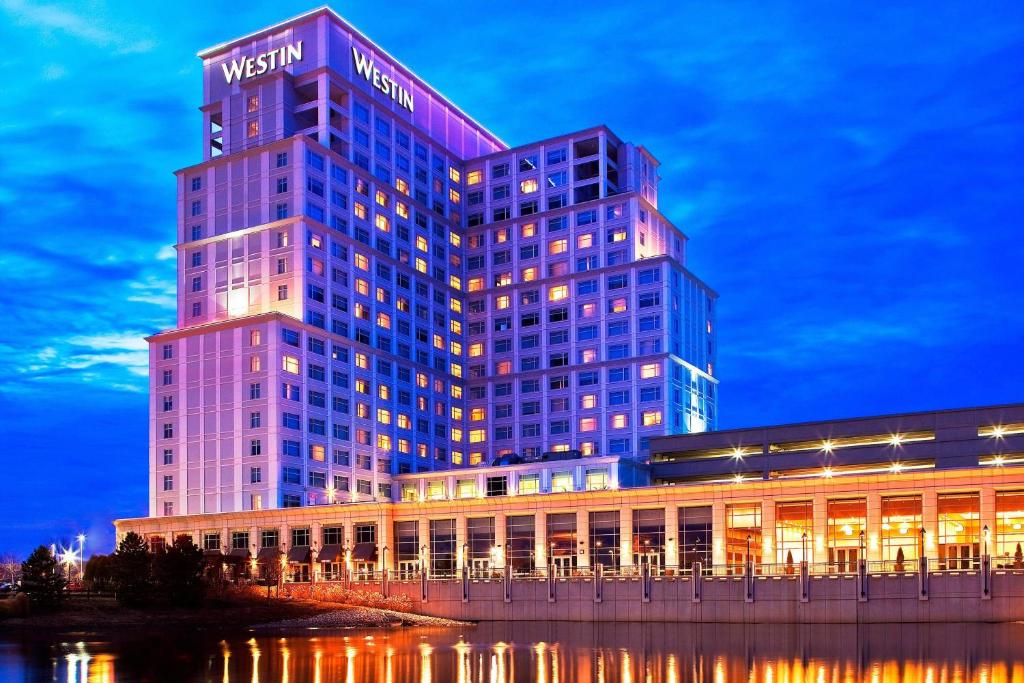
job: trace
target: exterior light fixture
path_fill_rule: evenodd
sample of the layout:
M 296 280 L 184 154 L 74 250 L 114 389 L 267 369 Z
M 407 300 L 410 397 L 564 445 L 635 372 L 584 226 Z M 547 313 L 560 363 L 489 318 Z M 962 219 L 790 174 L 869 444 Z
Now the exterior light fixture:
M 890 467 L 890 472 L 897 474 L 901 472 L 905 467 L 899 462 L 893 462 Z
M 822 450 L 827 453 L 831 453 L 834 448 L 834 443 L 830 440 L 825 440 L 822 444 Z
M 738 484 L 738 483 L 742 483 L 744 480 L 744 478 L 742 474 L 736 474 L 733 479 L 734 482 Z
M 902 435 L 898 434 L 893 434 L 890 438 L 890 444 L 894 446 L 901 446 L 903 439 Z
M 992 436 L 996 438 L 1002 438 L 1005 434 L 1005 428 L 1001 425 L 997 425 L 992 428 Z
M 833 477 L 833 472 L 832 468 L 828 467 L 824 467 L 822 471 L 822 477 L 829 479 Z

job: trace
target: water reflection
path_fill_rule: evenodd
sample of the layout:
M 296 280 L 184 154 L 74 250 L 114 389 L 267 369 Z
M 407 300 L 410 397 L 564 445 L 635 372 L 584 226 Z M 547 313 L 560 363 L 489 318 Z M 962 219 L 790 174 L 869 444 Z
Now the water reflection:
M 124 634 L 115 638 L 59 639 L 40 637 L 0 640 L 0 681 L 55 681 L 77 683 L 140 681 L 189 681 L 273 683 L 335 682 L 510 683 L 517 681 L 627 683 L 699 681 L 788 683 L 903 682 L 952 683 L 963 681 L 1024 681 L 1024 625 L 876 626 L 761 627 L 610 624 L 489 624 L 463 629 L 420 629 L 373 631 L 309 631 L 284 637 L 252 635 L 228 637 L 189 633 Z

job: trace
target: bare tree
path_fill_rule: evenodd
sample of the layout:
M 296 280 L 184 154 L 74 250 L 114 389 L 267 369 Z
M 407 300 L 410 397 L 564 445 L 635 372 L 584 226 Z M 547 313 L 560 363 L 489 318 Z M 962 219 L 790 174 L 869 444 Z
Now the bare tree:
M 20 574 L 21 568 L 21 562 L 13 553 L 4 553 L 0 555 L 0 580 L 11 583 L 15 583 Z

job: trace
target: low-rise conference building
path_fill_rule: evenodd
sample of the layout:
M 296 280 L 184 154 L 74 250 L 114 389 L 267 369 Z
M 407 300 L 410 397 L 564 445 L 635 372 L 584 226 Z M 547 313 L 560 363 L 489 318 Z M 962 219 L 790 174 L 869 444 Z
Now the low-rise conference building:
M 922 556 L 937 570 L 977 570 L 983 555 L 991 555 L 994 568 L 1024 568 L 1024 404 L 1017 404 L 721 431 L 653 439 L 650 463 L 612 457 L 571 457 L 466 470 L 399 475 L 388 501 L 317 505 L 301 508 L 124 520 L 117 522 L 119 535 L 134 529 L 159 545 L 186 533 L 212 555 L 240 558 L 239 571 L 280 561 L 288 580 L 379 580 L 383 571 L 398 579 L 414 576 L 455 577 L 465 566 L 473 577 L 509 571 L 513 575 L 584 576 L 601 566 L 605 575 L 649 573 L 669 575 L 691 571 L 696 562 L 709 574 L 740 574 L 749 560 L 757 573 L 788 573 L 805 561 L 814 573 L 854 573 L 861 558 L 876 571 L 915 571 Z

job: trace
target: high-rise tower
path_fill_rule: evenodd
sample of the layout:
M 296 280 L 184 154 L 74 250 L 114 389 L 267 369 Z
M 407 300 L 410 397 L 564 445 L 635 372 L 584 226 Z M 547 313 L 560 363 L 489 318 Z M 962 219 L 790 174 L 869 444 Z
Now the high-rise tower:
M 203 51 L 203 162 L 178 171 L 178 326 L 151 337 L 150 515 L 164 516 L 392 498 L 392 476 L 429 470 L 471 467 L 506 455 L 530 459 L 566 449 L 589 455 L 645 456 L 649 436 L 705 430 L 715 425 L 714 293 L 685 269 L 685 236 L 658 211 L 657 160 L 601 126 L 512 149 L 325 7 L 283 23 Z

